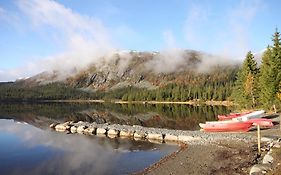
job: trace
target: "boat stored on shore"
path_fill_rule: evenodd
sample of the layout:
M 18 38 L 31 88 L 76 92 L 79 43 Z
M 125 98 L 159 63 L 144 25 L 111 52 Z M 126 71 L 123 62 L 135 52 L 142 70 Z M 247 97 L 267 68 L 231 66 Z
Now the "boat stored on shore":
M 231 113 L 227 115 L 219 115 L 217 116 L 220 121 L 227 120 L 231 120 L 231 119 L 239 117 L 250 113 L 251 112 L 247 112 L 243 113 Z
M 236 131 L 240 131 L 247 132 L 249 130 L 252 125 L 253 124 L 249 122 L 233 121 L 229 120 L 231 121 L 218 121 L 206 122 L 205 124 L 201 123 L 198 125 L 201 127 L 203 131 L 216 132 L 225 132 Z

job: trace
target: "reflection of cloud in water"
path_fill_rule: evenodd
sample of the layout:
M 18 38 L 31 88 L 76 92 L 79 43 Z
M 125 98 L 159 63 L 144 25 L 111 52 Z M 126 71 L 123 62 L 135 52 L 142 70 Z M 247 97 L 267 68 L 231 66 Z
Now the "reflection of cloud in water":
M 0 125 L 0 130 L 1 132 L 5 131 L 13 133 L 17 135 L 23 142 L 24 146 L 31 148 L 40 145 L 57 149 L 63 150 L 66 154 L 56 156 L 47 162 L 44 162 L 29 172 L 24 172 L 30 174 L 42 174 L 42 172 L 49 174 L 92 174 L 93 172 L 101 174 L 105 174 L 106 171 L 109 171 L 110 167 L 115 166 L 111 164 L 117 161 L 113 161 L 118 159 L 118 153 L 112 149 L 108 142 L 99 139 L 99 143 L 95 142 L 95 139 L 86 138 L 82 136 L 76 135 L 67 135 L 63 133 L 46 132 L 34 127 L 30 127 L 30 125 L 19 123 L 13 123 L 10 121 L 1 120 Z
M 64 133 L 60 133 L 49 131 L 44 131 L 26 124 L 4 120 L 0 120 L 0 132 L 6 132 L 13 133 L 19 137 L 22 141 L 24 146 L 31 149 L 36 147 L 39 145 L 44 146 L 47 151 L 55 152 L 55 155 L 48 160 L 42 162 L 31 170 L 25 171 L 25 174 L 96 174 L 111 174 L 119 166 L 122 160 L 122 154 L 126 154 L 131 148 L 133 143 L 128 140 L 111 139 L 87 136 L 75 135 L 67 135 Z M 160 145 L 148 144 L 150 150 Z M 14 174 L 21 174 L 19 169 L 14 169 Z M 128 162 L 128 166 L 130 166 L 133 162 Z

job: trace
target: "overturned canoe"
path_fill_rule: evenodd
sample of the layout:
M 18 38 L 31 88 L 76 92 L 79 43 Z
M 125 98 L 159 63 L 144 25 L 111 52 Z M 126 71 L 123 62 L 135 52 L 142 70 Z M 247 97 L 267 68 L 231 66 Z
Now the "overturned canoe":
M 232 120 L 237 121 L 247 121 L 251 119 L 261 118 L 263 117 L 265 112 L 264 110 L 260 110 L 260 111 L 251 112 L 251 113 L 240 116 L 232 119 Z
M 270 127 L 274 126 L 274 125 L 271 119 L 261 118 L 257 118 L 255 119 L 251 119 L 244 122 L 249 122 L 253 124 L 251 125 L 256 125 L 254 126 L 258 125 L 262 127 Z
M 231 120 L 231 119 L 239 117 L 250 113 L 252 112 L 246 112 L 244 113 L 233 113 L 226 115 L 219 115 L 217 116 L 220 121 L 227 120 Z
M 251 122 L 233 121 L 229 120 L 231 121 L 220 121 L 206 122 L 205 124 L 201 123 L 199 125 L 204 131 L 215 132 L 225 132 L 236 131 L 236 132 L 240 131 L 247 132 L 250 128 L 252 125 L 252 123 Z

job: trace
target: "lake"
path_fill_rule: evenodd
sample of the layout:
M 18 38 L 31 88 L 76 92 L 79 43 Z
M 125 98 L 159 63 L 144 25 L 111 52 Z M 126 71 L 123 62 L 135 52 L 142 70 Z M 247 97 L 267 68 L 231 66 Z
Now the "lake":
M 166 144 L 154 144 L 150 142 L 116 138 L 112 139 L 105 137 L 91 136 L 61 133 L 53 131 L 48 127 L 51 122 L 74 121 L 85 121 L 103 123 L 114 123 L 145 126 L 177 129 L 192 130 L 198 129 L 198 123 L 208 120 L 213 120 L 217 114 L 226 113 L 231 111 L 225 107 L 176 105 L 137 105 L 103 104 L 45 103 L 29 103 L 21 104 L 13 103 L 7 104 L 0 104 L 0 174 L 107 174 L 128 174 L 139 171 L 158 161 L 163 157 L 177 150 L 179 146 L 174 146 Z

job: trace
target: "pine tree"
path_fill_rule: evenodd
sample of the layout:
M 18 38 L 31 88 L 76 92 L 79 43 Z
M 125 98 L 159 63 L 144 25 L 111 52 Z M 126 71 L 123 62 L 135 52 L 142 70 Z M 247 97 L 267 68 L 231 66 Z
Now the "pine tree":
M 246 58 L 244 61 L 242 66 L 239 71 L 237 75 L 237 77 L 233 91 L 232 97 L 234 98 L 235 102 L 244 107 L 247 106 L 256 106 L 257 90 L 257 75 L 259 70 L 258 69 L 257 64 L 252 53 L 249 51 L 247 54 Z
M 260 91 L 260 98 L 261 102 L 264 106 L 268 108 L 272 106 L 277 103 L 280 103 L 280 98 L 278 101 L 279 84 L 280 86 L 281 78 L 281 51 L 280 34 L 276 28 L 276 31 L 273 36 L 272 40 L 273 42 L 273 46 L 268 46 L 262 58 L 262 63 L 260 69 L 259 83 Z
M 273 71 L 275 76 L 275 80 L 273 84 L 274 84 L 274 94 L 276 98 L 274 100 L 275 103 L 278 102 L 280 103 L 280 100 L 276 97 L 278 97 L 280 82 L 281 84 L 281 44 L 280 33 L 276 27 L 276 30 L 273 36 L 272 40 L 273 42 L 272 53 L 273 61 L 272 59 L 273 65 Z
M 281 101 L 281 81 L 279 84 L 279 90 L 277 94 L 277 98 L 278 96 L 279 101 Z
M 265 107 L 269 107 L 274 104 L 273 103 L 272 99 L 274 98 L 274 78 L 272 66 L 272 60 L 271 62 L 272 56 L 272 49 L 268 46 L 262 57 L 262 63 L 260 67 L 259 85 L 260 93 L 260 101 Z

